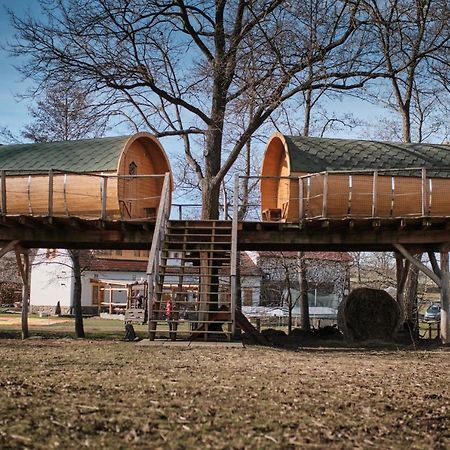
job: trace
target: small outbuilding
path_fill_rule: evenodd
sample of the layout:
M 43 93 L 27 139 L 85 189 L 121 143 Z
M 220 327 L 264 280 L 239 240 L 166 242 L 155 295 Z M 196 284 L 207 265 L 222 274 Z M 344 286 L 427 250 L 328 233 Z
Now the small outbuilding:
M 447 198 L 450 187 L 450 145 L 414 144 L 359 140 L 331 139 L 295 136 L 287 136 L 276 132 L 268 142 L 264 157 L 261 176 L 261 206 L 263 219 L 295 222 L 305 218 L 377 217 L 381 218 L 433 216 L 443 217 L 450 216 L 450 203 Z
M 155 217 L 159 202 L 165 173 L 170 172 L 170 164 L 163 147 L 155 137 L 147 133 L 138 133 L 130 136 L 98 138 L 83 140 L 0 146 L 1 196 L 1 209 L 3 214 L 13 215 L 54 216 L 74 216 L 86 218 L 99 218 L 102 214 L 109 219 L 134 219 Z

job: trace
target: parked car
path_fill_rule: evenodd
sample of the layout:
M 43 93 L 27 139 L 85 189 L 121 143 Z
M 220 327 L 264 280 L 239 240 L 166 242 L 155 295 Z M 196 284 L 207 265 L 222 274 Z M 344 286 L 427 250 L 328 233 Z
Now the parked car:
M 433 321 L 439 321 L 440 319 L 441 310 L 441 306 L 437 304 L 433 304 L 427 309 L 424 316 L 424 320 Z

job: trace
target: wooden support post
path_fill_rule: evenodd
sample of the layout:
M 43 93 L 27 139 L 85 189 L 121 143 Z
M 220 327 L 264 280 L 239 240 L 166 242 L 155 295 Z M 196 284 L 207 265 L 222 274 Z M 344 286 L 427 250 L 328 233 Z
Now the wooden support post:
M 322 214 L 322 218 L 326 218 L 327 217 L 328 199 L 328 172 L 324 172 L 326 173 L 323 176 L 323 195 Z
M 6 186 L 6 171 L 2 169 L 1 174 L 1 214 L 6 216 L 7 212 L 7 207 Z
M 375 170 L 373 173 L 373 177 L 372 196 L 372 217 L 376 217 L 378 213 L 378 171 Z
M 53 169 L 49 169 L 49 175 L 48 183 L 49 181 L 48 192 L 48 216 L 51 217 L 53 216 Z
M 441 339 L 443 344 L 450 344 L 450 301 L 449 303 L 450 288 L 449 256 L 448 252 L 446 251 L 440 254 L 441 263 L 441 267 L 442 281 L 440 289 L 441 307 L 441 312 L 440 331 Z
M 107 176 L 103 176 L 102 178 L 101 191 L 101 219 L 106 221 L 107 217 L 107 184 L 108 180 Z
M 348 178 L 348 200 L 347 215 L 350 217 L 352 213 L 352 175 L 349 175 Z
M 421 212 L 422 216 L 424 216 L 428 215 L 428 211 L 427 198 L 428 198 L 427 193 L 427 182 L 426 169 L 422 167 L 422 171 L 421 178 L 422 176 L 421 183 Z
M 23 282 L 22 295 L 22 310 L 21 315 L 22 335 L 22 339 L 26 339 L 29 337 L 28 320 L 29 305 L 30 295 L 30 263 L 29 254 L 28 250 L 23 249 L 16 245 L 15 250 L 17 265 Z M 23 254 L 23 262 L 22 259 L 21 254 Z
M 303 178 L 301 177 L 299 177 L 299 217 L 300 223 L 303 221 L 304 217 L 304 193 Z
M 394 176 L 391 176 L 391 196 L 390 213 L 390 217 L 393 217 L 394 213 L 395 199 L 395 180 Z

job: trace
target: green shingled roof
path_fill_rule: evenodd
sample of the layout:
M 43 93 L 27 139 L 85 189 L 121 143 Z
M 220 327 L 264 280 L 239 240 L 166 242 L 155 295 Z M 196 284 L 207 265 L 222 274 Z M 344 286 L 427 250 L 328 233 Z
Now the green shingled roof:
M 284 136 L 288 147 L 291 168 L 291 172 L 315 172 L 339 170 L 391 169 L 414 168 L 436 168 L 441 169 L 450 168 L 450 145 L 420 144 L 410 144 L 389 142 L 320 138 L 293 136 Z M 433 176 L 441 176 L 446 177 L 450 176 L 450 172 L 442 171 L 434 171 Z
M 130 136 L 122 136 L 120 137 L 113 137 L 89 139 L 84 140 L 12 145 L 0 146 L 0 170 L 27 171 L 35 171 L 55 169 L 78 172 L 88 172 L 117 171 L 118 160 Z

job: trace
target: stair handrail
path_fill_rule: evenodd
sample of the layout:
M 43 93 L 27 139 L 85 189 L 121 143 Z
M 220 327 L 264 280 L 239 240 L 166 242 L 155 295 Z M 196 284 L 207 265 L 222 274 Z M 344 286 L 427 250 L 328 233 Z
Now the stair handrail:
M 160 259 L 161 249 L 163 244 L 170 215 L 170 188 L 171 186 L 170 173 L 166 172 L 165 174 L 161 193 L 160 202 L 157 215 L 147 267 L 148 293 L 148 297 L 147 301 L 148 307 L 148 322 L 150 327 L 151 319 L 150 314 L 156 288 L 158 271 L 160 263 Z
M 234 181 L 233 206 L 232 227 L 232 233 L 230 270 L 231 292 L 231 309 L 232 331 L 234 337 L 236 330 L 236 309 L 238 305 L 239 288 L 238 287 L 238 251 L 237 246 L 238 234 L 239 188 L 239 174 L 235 174 Z

